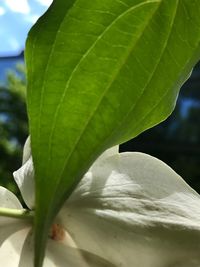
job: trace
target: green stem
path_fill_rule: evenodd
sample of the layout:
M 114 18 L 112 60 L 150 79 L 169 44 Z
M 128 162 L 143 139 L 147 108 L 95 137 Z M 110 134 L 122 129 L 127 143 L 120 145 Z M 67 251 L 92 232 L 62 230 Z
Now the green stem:
M 19 219 L 29 220 L 33 220 L 34 216 L 34 212 L 32 211 L 30 211 L 26 209 L 14 209 L 4 208 L 0 208 L 0 217 L 7 217 Z

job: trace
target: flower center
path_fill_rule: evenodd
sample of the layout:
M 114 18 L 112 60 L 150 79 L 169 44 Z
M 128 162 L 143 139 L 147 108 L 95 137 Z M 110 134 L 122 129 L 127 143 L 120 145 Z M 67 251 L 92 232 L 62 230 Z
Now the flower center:
M 55 241 L 64 241 L 64 240 L 66 236 L 64 228 L 59 224 L 58 223 L 54 223 L 51 227 L 49 235 L 50 238 Z

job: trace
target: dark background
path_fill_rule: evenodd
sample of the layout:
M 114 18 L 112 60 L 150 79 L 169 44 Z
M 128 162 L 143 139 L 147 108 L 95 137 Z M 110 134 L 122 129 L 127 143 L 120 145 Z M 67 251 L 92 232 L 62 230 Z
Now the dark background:
M 186 180 L 194 189 L 200 193 L 200 102 L 200 64 L 197 64 L 189 80 L 185 83 L 180 92 L 176 107 L 173 113 L 167 120 L 155 127 L 141 134 L 134 139 L 120 146 L 120 151 L 138 151 L 147 153 L 156 157 L 164 161 Z M 27 118 L 25 101 L 26 97 L 25 95 L 26 89 L 25 71 L 23 63 L 23 52 L 19 56 L 11 57 L 1 57 L 0 60 L 0 147 L 0 184 L 19 194 L 13 181 L 12 172 L 21 166 L 22 148 L 25 140 L 28 134 Z

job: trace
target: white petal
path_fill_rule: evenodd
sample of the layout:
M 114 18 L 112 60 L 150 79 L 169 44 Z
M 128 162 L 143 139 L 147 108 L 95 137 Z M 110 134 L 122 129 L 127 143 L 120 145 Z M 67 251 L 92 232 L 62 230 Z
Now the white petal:
M 27 206 L 31 209 L 33 209 L 35 204 L 35 190 L 34 175 L 34 171 L 32 157 L 30 157 L 25 163 L 22 167 L 13 173 L 14 178 L 19 188 L 23 198 Z
M 105 267 L 113 267 L 111 264 L 96 256 L 87 252 L 78 250 L 74 248 L 68 247 L 60 243 L 50 240 L 49 239 L 48 243 L 45 257 L 43 267 Z M 33 267 L 34 255 L 34 251 L 33 236 L 31 230 L 30 232 L 28 227 L 11 235 L 3 244 L 0 249 L 0 262 L 2 267 Z
M 28 230 L 29 229 L 25 229 L 18 231 L 11 235 L 3 244 L 0 249 L 0 262 L 2 267 L 19 267 L 20 256 L 23 246 L 24 241 L 26 237 Z M 28 264 L 27 267 L 32 266 Z
M 104 160 L 109 157 L 115 155 L 119 153 L 119 147 L 118 145 L 113 147 L 112 147 L 104 151 L 97 159 L 94 163 L 91 168 L 93 168 L 95 165 L 100 163 L 100 161 Z
M 55 265 L 51 267 L 57 266 L 62 267 L 115 267 L 110 263 L 99 257 L 86 251 L 80 250 L 72 247 L 66 246 L 61 243 L 49 240 L 47 249 L 47 253 L 46 258 L 47 258 L 52 261 Z M 44 263 L 44 267 L 49 267 L 52 265 L 45 265 Z
M 23 161 L 23 166 L 13 173 L 14 178 L 19 188 L 23 198 L 27 206 L 31 209 L 33 209 L 35 204 L 35 191 L 34 172 L 33 163 L 31 153 L 30 136 L 29 136 L 26 141 L 24 147 L 23 154 L 23 158 L 22 163 Z
M 31 142 L 30 137 L 29 135 L 25 143 L 23 151 L 23 155 L 22 164 L 24 164 L 27 160 L 28 162 L 28 160 L 31 156 Z
M 86 250 L 103 258 L 113 263 L 118 267 L 158 267 L 185 266 L 189 267 L 200 266 L 200 196 L 193 190 L 170 168 L 162 162 L 148 155 L 140 153 L 123 153 L 105 159 L 101 161 L 87 173 L 58 216 L 68 231 L 79 248 Z
M 21 203 L 19 201 L 15 195 L 10 191 L 5 188 L 0 186 L 0 207 L 16 209 L 21 209 L 22 207 Z
M 64 244 L 49 239 L 47 245 L 46 253 L 43 265 L 43 267 L 114 267 L 110 263 L 106 262 L 102 259 L 96 256 L 84 251 L 64 245 Z M 6 267 L 33 267 L 34 253 L 34 249 L 33 234 L 30 230 L 24 242 L 24 236 L 27 234 L 27 229 L 26 231 L 18 233 L 18 239 L 19 235 L 26 234 L 19 239 L 22 240 L 24 243 L 23 247 L 21 243 L 20 248 L 21 249 L 17 249 L 17 256 L 15 253 L 16 261 L 19 265 L 6 265 Z M 13 237 L 10 243 L 14 246 L 16 240 Z M 10 250 L 10 247 L 7 248 Z
M 21 229 L 24 228 L 24 222 L 23 222 L 20 220 L 15 219 L 11 218 L 3 217 L 0 216 L 0 251 L 2 250 L 1 247 L 2 243 L 11 235 Z M 22 207 L 19 201 L 15 195 L 11 192 L 5 188 L 1 187 L 0 188 L 0 208 L 7 208 L 18 209 L 22 209 Z M 1 256 L 0 258 L 0 263 L 1 261 Z

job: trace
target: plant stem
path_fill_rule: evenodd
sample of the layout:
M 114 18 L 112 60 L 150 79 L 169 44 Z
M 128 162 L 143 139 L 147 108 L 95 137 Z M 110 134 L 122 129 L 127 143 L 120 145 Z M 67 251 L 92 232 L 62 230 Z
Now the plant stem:
M 33 220 L 34 214 L 34 212 L 32 211 L 30 211 L 26 209 L 14 209 L 4 208 L 0 208 L 0 217 L 7 217 L 19 219 L 28 220 Z

